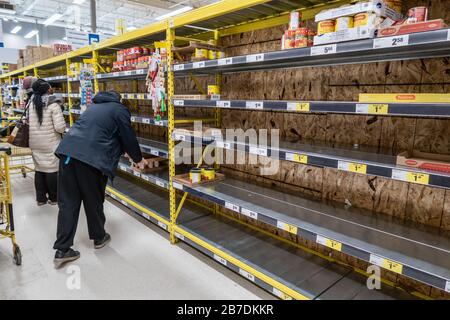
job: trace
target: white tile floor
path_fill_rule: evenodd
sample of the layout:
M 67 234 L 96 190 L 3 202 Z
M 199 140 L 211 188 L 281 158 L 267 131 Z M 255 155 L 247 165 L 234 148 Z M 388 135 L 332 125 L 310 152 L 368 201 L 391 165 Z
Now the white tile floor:
M 54 253 L 52 246 L 55 239 L 57 208 L 51 206 L 39 207 L 35 206 L 33 179 L 32 175 L 25 179 L 17 175 L 12 177 L 15 217 L 17 238 L 23 254 L 23 266 L 17 267 L 12 262 L 10 241 L 6 239 L 0 240 L 0 300 L 5 299 L 262 299 L 272 299 L 272 296 L 184 244 L 171 245 L 163 231 L 149 223 L 145 224 L 133 214 L 125 212 L 123 207 L 119 207 L 106 201 L 105 208 L 107 215 L 107 229 L 112 236 L 112 241 L 105 249 L 95 251 L 88 237 L 84 211 L 81 214 L 74 248 L 81 250 L 81 259 L 72 264 L 79 267 L 81 289 L 68 289 L 67 282 L 74 279 L 74 271 L 67 267 L 60 270 L 55 270 L 52 261 Z

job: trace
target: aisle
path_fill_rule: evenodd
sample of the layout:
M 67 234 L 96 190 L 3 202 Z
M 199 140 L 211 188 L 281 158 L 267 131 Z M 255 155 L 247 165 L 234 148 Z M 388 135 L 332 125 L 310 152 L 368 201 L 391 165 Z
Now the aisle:
M 92 242 L 88 238 L 84 211 L 80 217 L 79 226 L 74 248 L 81 251 L 81 259 L 74 263 L 75 268 L 54 269 L 52 260 L 54 253 L 52 249 L 56 225 L 57 207 L 47 206 L 39 208 L 34 203 L 33 177 L 24 178 L 17 176 L 12 176 L 15 216 L 18 240 L 23 252 L 23 264 L 20 268 L 13 265 L 10 252 L 11 248 L 9 240 L 0 240 L 0 300 L 5 299 L 257 299 L 261 298 L 268 299 L 272 297 L 252 284 L 210 260 L 183 243 L 173 247 L 167 240 L 167 235 L 160 229 L 152 225 L 144 225 L 139 219 L 110 202 L 106 202 L 105 209 L 107 216 L 107 230 L 111 233 L 113 241 L 103 250 L 94 251 Z M 76 286 L 76 275 L 79 269 L 81 289 L 69 289 L 67 283 Z

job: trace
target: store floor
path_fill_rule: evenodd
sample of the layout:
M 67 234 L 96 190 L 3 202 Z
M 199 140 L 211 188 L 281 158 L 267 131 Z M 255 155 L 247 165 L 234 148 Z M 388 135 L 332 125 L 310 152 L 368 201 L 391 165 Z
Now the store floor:
M 105 209 L 107 216 L 107 230 L 112 236 L 112 242 L 102 250 L 94 250 L 92 242 L 88 238 L 84 211 L 81 214 L 74 248 L 81 252 L 81 259 L 72 264 L 76 267 L 55 270 L 52 263 L 54 252 L 52 248 L 56 230 L 57 207 L 49 206 L 37 207 L 34 201 L 33 175 L 25 179 L 20 176 L 12 176 L 15 217 L 17 239 L 23 254 L 23 265 L 19 267 L 13 264 L 11 254 L 11 245 L 9 239 L 0 239 L 0 300 L 7 299 L 262 299 L 272 299 L 272 296 L 201 254 L 185 244 L 171 245 L 167 239 L 167 234 L 152 224 L 144 222 L 126 209 L 110 202 L 106 202 Z

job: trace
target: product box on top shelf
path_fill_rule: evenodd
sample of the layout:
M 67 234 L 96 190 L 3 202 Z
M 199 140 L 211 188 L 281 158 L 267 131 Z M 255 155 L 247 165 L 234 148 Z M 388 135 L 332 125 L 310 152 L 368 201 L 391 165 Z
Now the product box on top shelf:
M 365 39 L 374 38 L 376 29 L 368 27 L 356 27 L 354 28 L 346 29 L 334 32 L 318 35 L 314 37 L 314 45 L 319 45 L 340 42 L 348 41 Z
M 422 152 L 414 150 L 413 152 L 406 152 L 400 153 L 397 157 L 397 165 L 399 165 L 426 170 L 437 171 L 441 172 L 450 173 L 450 155 L 444 155 L 429 153 Z
M 372 12 L 379 16 L 384 17 L 390 18 L 397 21 L 402 18 L 401 14 L 395 10 L 391 8 L 383 1 L 374 1 L 369 1 L 359 2 L 355 4 L 351 5 L 347 5 L 340 7 L 332 9 L 328 9 L 318 13 L 315 17 L 315 21 L 318 22 L 326 20 L 332 20 L 340 17 L 349 16 L 353 16 L 359 13 L 368 12 Z
M 412 33 L 423 32 L 442 29 L 447 26 L 442 19 L 433 20 L 409 24 L 396 25 L 384 28 L 378 29 L 377 34 L 378 37 L 386 37 L 399 35 L 403 35 Z

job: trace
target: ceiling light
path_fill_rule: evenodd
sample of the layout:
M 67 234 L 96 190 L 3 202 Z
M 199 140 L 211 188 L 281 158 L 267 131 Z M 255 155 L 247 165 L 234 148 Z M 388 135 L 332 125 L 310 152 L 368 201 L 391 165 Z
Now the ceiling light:
M 163 20 L 169 17 L 170 17 L 183 13 L 187 11 L 189 11 L 193 9 L 193 7 L 189 6 L 184 6 L 179 9 L 172 11 L 166 14 L 162 15 L 158 17 L 156 17 L 156 20 L 161 21 L 159 20 Z
M 16 11 L 11 9 L 1 8 L 0 9 L 0 13 L 1 13 L 14 14 L 12 15 L 16 14 Z
M 73 4 L 79 5 L 83 4 L 86 0 L 73 0 Z
M 39 31 L 37 30 L 33 30 L 31 31 L 27 34 L 24 37 L 24 38 L 29 39 L 33 37 L 39 33 Z
M 46 26 L 47 26 L 54 23 L 55 22 L 60 19 L 63 15 L 58 13 L 55 13 L 42 23 Z
M 18 26 L 14 27 L 11 31 L 12 34 L 15 34 L 19 32 L 22 28 L 21 26 Z

